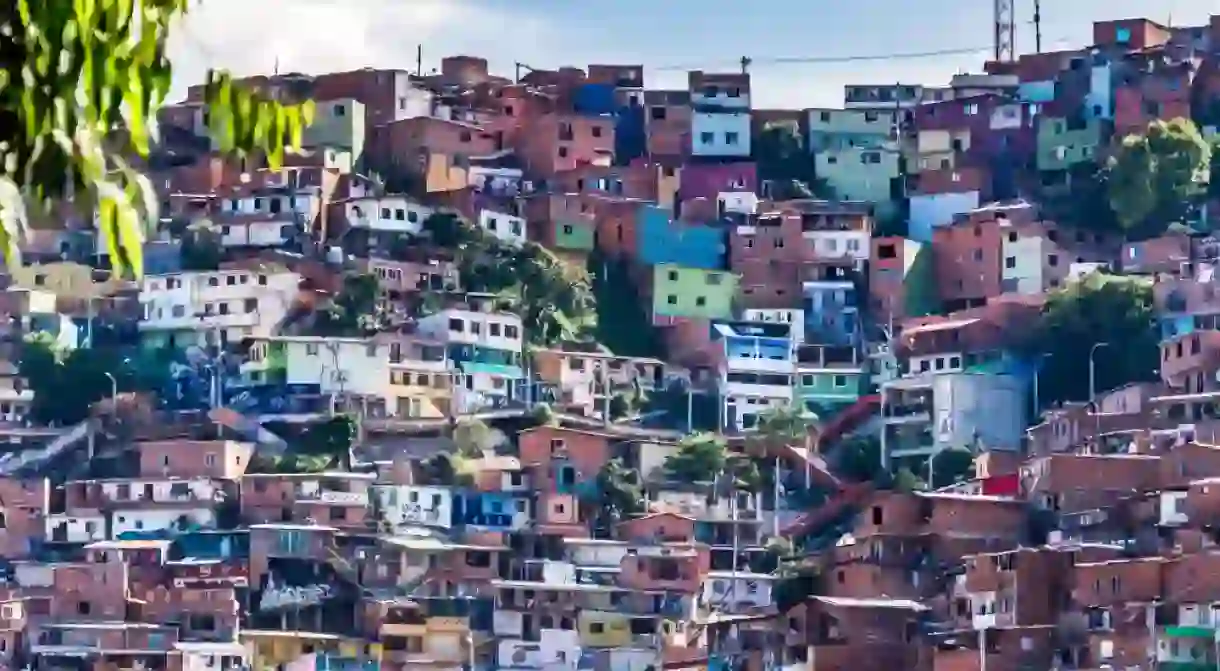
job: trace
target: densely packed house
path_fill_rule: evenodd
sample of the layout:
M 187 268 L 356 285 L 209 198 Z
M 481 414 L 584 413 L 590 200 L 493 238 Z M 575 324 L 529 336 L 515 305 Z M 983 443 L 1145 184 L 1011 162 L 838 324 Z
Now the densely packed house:
M 1220 357 L 1218 251 L 1205 192 L 1180 224 L 1140 236 L 1066 214 L 1129 136 L 1179 118 L 1210 138 L 1220 93 L 1220 19 L 1201 27 L 1168 27 L 1146 20 L 1097 21 L 1091 45 L 994 61 L 945 85 L 848 85 L 841 109 L 755 109 L 749 72 L 691 72 L 683 89 L 648 88 L 642 65 L 596 65 L 496 76 L 481 57 L 449 56 L 433 74 L 383 69 L 252 77 L 242 84 L 282 101 L 314 100 L 316 117 L 282 165 L 215 152 L 201 86 L 160 111 L 160 141 L 147 165 L 162 204 L 141 277 L 111 278 L 88 217 L 65 211 L 63 227 L 37 229 L 0 300 L 0 668 L 55 670 L 719 671 L 1217 669 L 1220 619 L 1220 443 L 1216 439 Z M 1088 342 L 1088 395 L 1066 403 L 1041 372 L 1053 352 L 1030 350 L 1062 294 L 1101 280 L 1145 286 L 1155 370 L 1110 389 L 1119 341 Z

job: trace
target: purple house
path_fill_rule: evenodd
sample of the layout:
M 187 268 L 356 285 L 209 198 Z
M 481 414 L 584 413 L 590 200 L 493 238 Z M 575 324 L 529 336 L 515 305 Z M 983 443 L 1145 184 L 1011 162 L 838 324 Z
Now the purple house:
M 758 193 L 758 179 L 756 163 L 750 162 L 737 162 L 735 163 L 695 163 L 684 166 L 680 172 L 679 195 L 682 200 L 704 198 L 714 201 L 721 192 L 746 191 Z

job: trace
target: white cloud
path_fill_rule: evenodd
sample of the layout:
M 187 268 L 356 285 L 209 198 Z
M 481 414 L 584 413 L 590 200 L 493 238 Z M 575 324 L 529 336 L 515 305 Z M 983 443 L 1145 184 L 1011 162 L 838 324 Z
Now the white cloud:
M 415 68 L 417 45 L 424 44 L 425 68 L 438 67 L 440 57 L 465 52 L 482 56 L 489 46 L 502 43 L 509 16 L 484 7 L 476 8 L 461 0 L 205 0 L 194 7 L 173 34 L 169 51 L 175 65 L 175 94 L 180 96 L 188 85 L 201 82 L 209 68 L 223 68 L 240 75 L 270 74 L 278 63 L 280 72 L 322 73 L 370 67 Z M 529 39 L 545 28 L 537 17 L 512 17 L 514 39 Z

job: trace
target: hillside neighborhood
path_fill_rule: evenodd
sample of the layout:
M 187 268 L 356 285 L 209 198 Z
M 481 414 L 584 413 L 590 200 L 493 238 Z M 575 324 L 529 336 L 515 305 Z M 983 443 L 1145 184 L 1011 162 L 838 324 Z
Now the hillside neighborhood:
M 760 109 L 751 104 L 751 69 L 689 72 L 685 89 L 649 88 L 645 64 L 601 64 L 495 73 L 480 56 L 446 56 L 437 67 L 269 74 L 232 81 L 234 89 L 286 114 L 280 137 L 305 108 L 300 136 L 284 151 L 229 151 L 210 84 L 156 111 L 155 140 L 134 164 L 154 190 L 158 214 L 134 259 L 111 211 L 66 201 L 33 215 L 0 290 L 0 668 L 57 671 L 987 671 L 1220 669 L 1220 54 L 1220 15 L 1203 26 L 1166 26 L 1145 18 L 1095 21 L 1090 45 L 1014 55 L 1010 46 L 947 82 L 849 85 L 838 109 Z

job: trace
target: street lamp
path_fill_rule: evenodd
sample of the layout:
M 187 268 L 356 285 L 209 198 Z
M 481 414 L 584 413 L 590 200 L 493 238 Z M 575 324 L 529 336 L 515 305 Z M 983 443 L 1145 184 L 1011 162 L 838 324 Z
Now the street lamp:
M 1095 376 L 1096 372 L 1095 361 L 1095 357 L 1096 351 L 1100 348 L 1109 346 L 1109 342 L 1097 342 L 1092 345 L 1089 352 L 1089 403 L 1095 402 L 1096 396 L 1096 387 Z
M 107 371 L 103 374 L 110 380 L 112 392 L 111 396 L 112 400 L 117 398 L 118 393 L 117 388 L 117 381 L 113 374 Z

